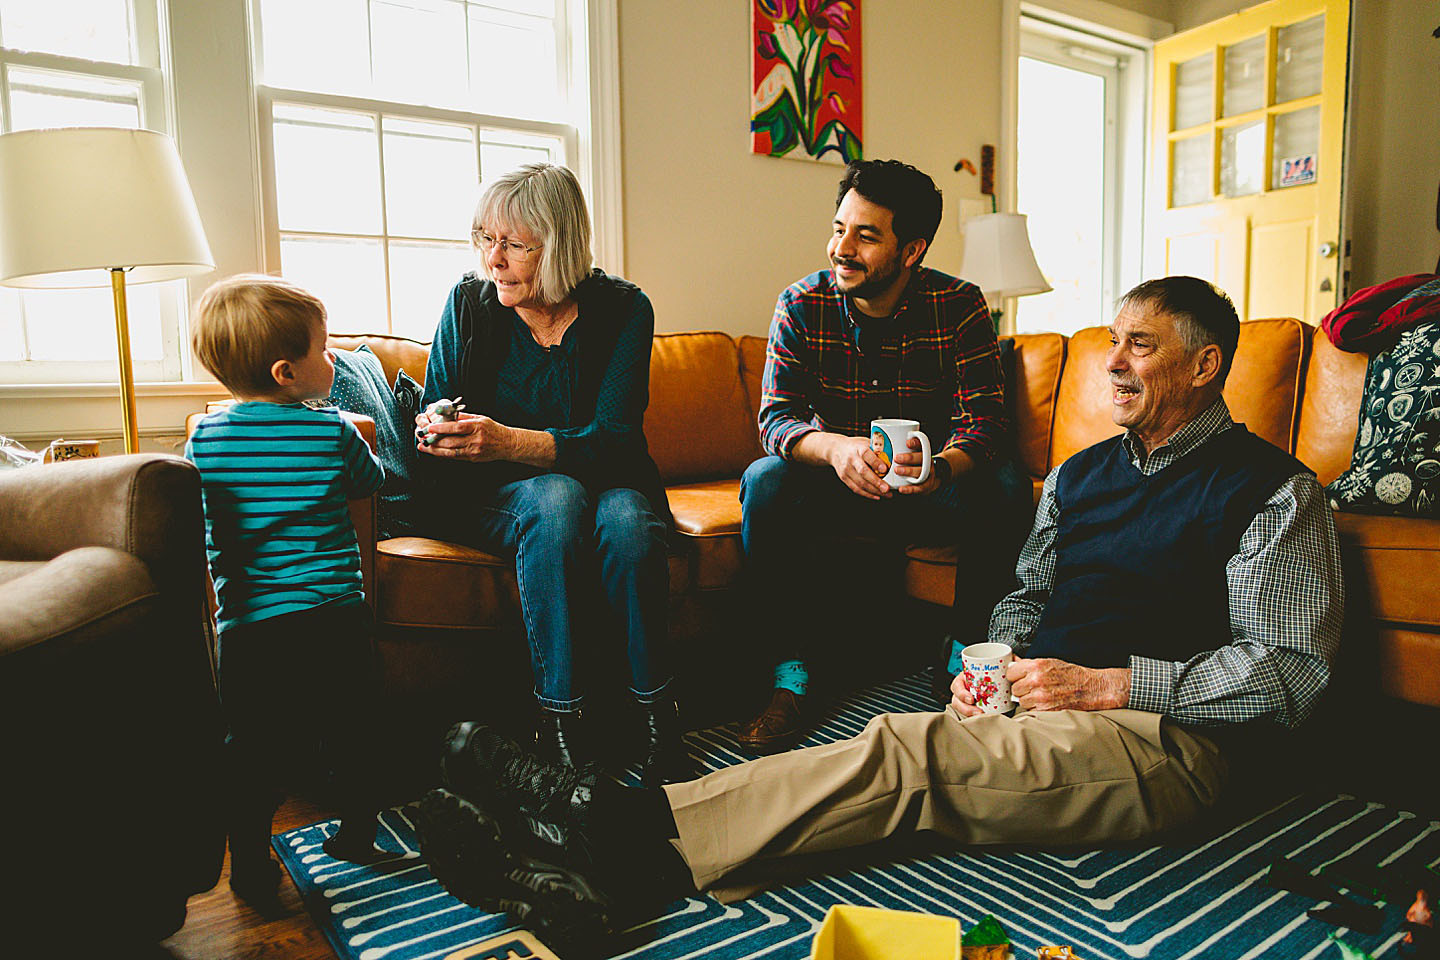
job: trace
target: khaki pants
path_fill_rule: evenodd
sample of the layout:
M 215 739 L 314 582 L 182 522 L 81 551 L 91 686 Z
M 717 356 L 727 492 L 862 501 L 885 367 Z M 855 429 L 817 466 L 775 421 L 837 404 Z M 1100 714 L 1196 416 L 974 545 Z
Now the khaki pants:
M 931 831 L 966 845 L 1005 844 L 1091 845 L 1131 840 L 1185 824 L 1217 801 L 1228 767 L 1212 740 L 1151 713 L 1123 709 L 1096 712 L 1064 711 L 982 716 L 961 721 L 953 712 L 878 715 L 853 739 L 777 755 L 721 770 L 694 781 L 665 787 L 678 829 L 677 847 L 691 870 L 695 886 L 727 901 L 763 888 L 766 861 L 851 848 L 913 831 Z

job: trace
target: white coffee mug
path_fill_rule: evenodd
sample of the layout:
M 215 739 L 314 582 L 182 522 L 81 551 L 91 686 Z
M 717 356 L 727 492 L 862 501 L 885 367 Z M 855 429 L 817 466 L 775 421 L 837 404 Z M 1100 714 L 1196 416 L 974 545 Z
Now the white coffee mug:
M 974 699 L 976 706 L 986 713 L 1008 713 L 1019 703 L 1012 697 L 1010 681 L 1006 677 L 1006 670 L 1014 658 L 1013 650 L 1006 644 L 994 642 L 985 642 L 966 646 L 962 650 L 962 684 Z
M 885 482 L 894 489 L 903 485 L 923 483 L 929 478 L 932 464 L 932 451 L 928 435 L 921 430 L 919 421 L 904 419 L 879 419 L 872 421 L 870 441 L 872 449 L 887 468 Z M 913 435 L 920 439 L 923 458 L 920 475 L 915 478 L 897 473 L 894 461 L 897 453 L 909 452 L 908 440 Z

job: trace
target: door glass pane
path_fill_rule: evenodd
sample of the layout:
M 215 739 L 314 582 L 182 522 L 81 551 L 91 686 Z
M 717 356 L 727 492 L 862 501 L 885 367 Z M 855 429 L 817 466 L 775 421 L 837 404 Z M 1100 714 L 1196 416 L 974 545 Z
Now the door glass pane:
M 1301 185 L 1315 181 L 1319 175 L 1318 158 L 1320 111 L 1319 105 L 1276 116 L 1274 122 L 1274 144 L 1271 176 L 1274 188 Z
M 1281 28 L 1277 31 L 1276 74 L 1276 102 L 1280 103 L 1321 93 L 1323 57 L 1324 14 Z
M 373 115 L 278 104 L 274 108 L 274 152 L 279 225 L 284 230 L 380 234 L 382 225 L 379 156 Z
M 1020 332 L 1052 331 L 1067 334 L 1103 322 L 1104 216 L 1105 82 L 1102 76 L 1022 56 L 1019 69 L 1019 114 L 1017 160 L 1017 189 L 1020 211 L 1028 214 L 1028 231 L 1035 256 L 1053 291 L 1017 299 L 1016 325 Z
M 1214 73 L 1214 54 L 1207 53 L 1176 65 L 1174 100 L 1175 101 L 1173 129 L 1179 130 L 1211 121 L 1213 117 Z
M 387 331 L 384 260 L 380 241 L 341 238 L 293 237 L 281 236 L 282 275 L 312 292 L 325 304 L 329 328 L 332 332 Z
M 28 291 L 22 293 L 31 361 L 75 361 L 106 362 L 118 369 L 113 293 L 108 287 L 83 289 Z M 127 313 L 132 359 L 136 364 L 160 360 L 163 356 L 160 317 L 160 295 L 175 288 L 170 284 L 143 284 L 127 286 Z
M 92 126 L 137 128 L 141 126 L 141 88 L 139 83 L 51 71 L 13 67 L 8 70 L 10 89 L 11 131 L 68 126 Z
M 1171 205 L 1176 207 L 1206 202 L 1212 200 L 1212 155 L 1211 138 L 1208 133 L 1174 142 L 1172 149 L 1172 190 Z
M 557 74 L 556 45 L 553 21 L 545 18 L 521 15 L 481 6 L 471 6 L 469 10 L 469 58 L 477 109 L 488 114 L 551 120 L 559 115 L 562 106 Z
M 468 87 L 464 4 L 455 0 L 371 0 L 370 8 L 375 86 L 380 97 L 404 102 L 456 106 L 466 103 Z M 545 69 L 533 64 L 531 69 Z
M 1264 121 L 1223 129 L 1221 137 L 1221 194 L 1226 197 L 1236 197 L 1260 192 L 1263 186 L 1264 160 Z
M 128 0 L 4 0 L 0 0 L 0 37 L 7 48 L 50 53 L 106 62 L 132 64 L 136 62 Z
M 1232 116 L 1260 108 L 1264 105 L 1264 75 L 1265 35 L 1260 35 L 1225 48 L 1224 55 L 1223 99 L 1223 116 Z
M 370 46 L 366 0 L 260 0 L 264 67 L 263 83 L 272 86 L 340 93 L 365 94 L 370 90 Z M 323 45 L 316 43 L 318 37 L 324 37 Z
M 390 261 L 392 333 L 424 341 L 431 340 L 449 292 L 467 271 L 478 270 L 478 257 L 469 244 L 420 243 L 397 241 L 390 244 Z
M 20 361 L 25 359 L 23 331 L 21 321 L 20 292 L 14 288 L 0 287 L 0 362 L 13 361 Z
M 479 177 L 473 127 L 386 117 L 383 121 L 384 164 L 388 231 L 391 235 L 468 240 Z

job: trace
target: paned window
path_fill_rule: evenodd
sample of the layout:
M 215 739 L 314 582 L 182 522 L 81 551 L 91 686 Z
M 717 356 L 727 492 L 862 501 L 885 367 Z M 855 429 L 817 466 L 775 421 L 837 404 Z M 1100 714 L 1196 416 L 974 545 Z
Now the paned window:
M 168 130 L 159 53 L 161 41 L 154 0 L 0 0 L 0 132 L 67 126 L 103 126 Z M 118 377 L 115 323 L 111 289 L 22 291 L 0 286 L 0 381 L 14 383 L 111 382 Z M 133 364 L 137 380 L 175 380 L 182 376 L 184 283 L 176 282 L 128 286 L 128 313 Z M 103 158 L 96 157 L 96 176 L 103 176 Z
M 256 50 L 266 214 L 267 263 L 325 300 L 333 332 L 384 331 L 428 341 L 449 288 L 478 263 L 469 241 L 472 210 L 484 183 L 526 162 L 545 161 L 576 165 L 579 121 L 570 25 L 578 17 L 567 0 L 259 0 Z

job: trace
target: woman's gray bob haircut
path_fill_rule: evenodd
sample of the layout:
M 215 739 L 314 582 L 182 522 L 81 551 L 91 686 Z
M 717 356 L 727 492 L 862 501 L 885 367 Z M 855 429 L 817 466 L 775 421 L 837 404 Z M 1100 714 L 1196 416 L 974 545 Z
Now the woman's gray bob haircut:
M 539 296 L 547 305 L 563 301 L 589 272 L 592 263 L 590 222 L 580 184 L 573 173 L 563 166 L 541 162 L 524 165 L 498 178 L 486 188 L 477 205 L 472 223 L 472 244 L 478 249 L 478 235 L 483 231 L 497 237 L 507 231 L 524 231 L 541 245 L 537 270 Z M 491 280 L 487 258 L 481 254 L 481 269 L 485 277 Z

